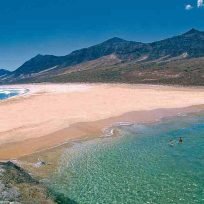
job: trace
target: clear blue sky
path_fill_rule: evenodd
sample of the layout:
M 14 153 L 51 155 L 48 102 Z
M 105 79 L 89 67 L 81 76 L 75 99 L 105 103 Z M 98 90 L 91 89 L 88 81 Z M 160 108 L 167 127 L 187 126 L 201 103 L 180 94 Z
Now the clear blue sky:
M 73 50 L 89 46 L 100 42 L 112 37 L 117 36 L 129 40 L 148 42 L 158 40 L 175 35 L 179 34 L 188 30 L 193 27 L 197 29 L 204 30 L 204 7 L 197 8 L 197 0 L 133 0 L 41 0 L 0 0 L 0 68 L 4 68 L 12 70 L 18 67 L 24 62 L 37 54 L 46 54 L 63 55 L 67 54 Z M 193 9 L 185 10 L 187 3 L 194 7 Z

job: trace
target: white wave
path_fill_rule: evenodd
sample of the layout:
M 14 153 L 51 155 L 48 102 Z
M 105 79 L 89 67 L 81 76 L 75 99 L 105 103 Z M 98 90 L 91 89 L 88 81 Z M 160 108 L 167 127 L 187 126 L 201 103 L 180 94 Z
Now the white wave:
M 8 88 L 0 88 L 0 94 L 3 94 L 8 96 L 11 95 L 12 96 L 17 95 L 21 95 L 27 92 L 27 89 L 22 89 Z
M 102 130 L 103 134 L 102 137 L 109 137 L 114 135 L 114 132 L 115 128 L 125 126 L 131 126 L 135 123 L 129 122 L 117 122 L 113 124 L 112 125 L 107 127 Z
M 12 93 L 11 91 L 5 90 L 0 90 L 0 93 L 3 94 L 8 95 Z

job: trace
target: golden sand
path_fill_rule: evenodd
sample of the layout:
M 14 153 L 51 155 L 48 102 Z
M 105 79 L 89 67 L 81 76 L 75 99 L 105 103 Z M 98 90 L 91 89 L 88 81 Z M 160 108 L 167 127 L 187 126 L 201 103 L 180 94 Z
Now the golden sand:
M 40 85 L 17 85 L 14 87 L 23 88 L 27 88 L 31 91 L 28 94 L 0 102 L 0 159 L 7 159 L 16 158 L 39 151 L 56 146 L 75 139 L 92 137 L 102 133 L 103 128 L 115 122 L 129 121 L 142 122 L 149 122 L 162 117 L 173 116 L 183 112 L 188 112 L 199 108 L 184 108 L 204 104 L 204 88 L 191 88 L 163 86 L 137 85 L 109 84 L 65 84 L 61 85 L 57 84 L 42 84 Z

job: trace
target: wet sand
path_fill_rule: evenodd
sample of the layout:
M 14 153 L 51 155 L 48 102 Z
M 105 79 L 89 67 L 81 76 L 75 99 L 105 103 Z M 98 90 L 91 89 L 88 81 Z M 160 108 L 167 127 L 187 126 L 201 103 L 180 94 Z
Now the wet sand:
M 31 91 L 28 94 L 0 102 L 0 159 L 2 160 L 19 158 L 25 155 L 28 155 L 51 148 L 79 139 L 87 139 L 102 135 L 105 128 L 117 122 L 135 122 L 139 123 L 148 122 L 153 122 L 164 117 L 174 116 L 191 112 L 203 110 L 204 98 L 204 88 L 200 87 L 195 88 L 191 88 L 163 86 L 137 85 L 132 85 L 114 84 L 110 85 L 104 84 L 66 84 L 62 85 L 54 84 L 43 84 L 39 85 L 17 85 L 14 87 L 27 88 Z

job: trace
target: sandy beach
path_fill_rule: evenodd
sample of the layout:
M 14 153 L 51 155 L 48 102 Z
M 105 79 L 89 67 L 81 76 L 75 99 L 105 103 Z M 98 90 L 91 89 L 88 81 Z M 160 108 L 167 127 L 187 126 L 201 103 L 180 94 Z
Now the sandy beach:
M 204 99 L 204 87 L 179 87 L 161 86 L 141 85 L 107 84 L 31 84 L 6 86 L 12 88 L 23 88 L 31 90 L 23 95 L 0 102 L 0 160 L 14 159 L 63 144 L 73 140 L 92 137 L 103 134 L 103 129 L 117 122 L 149 122 L 157 120 L 161 118 L 201 110 L 203 109 Z

